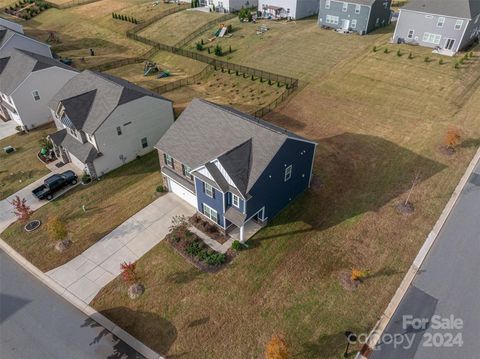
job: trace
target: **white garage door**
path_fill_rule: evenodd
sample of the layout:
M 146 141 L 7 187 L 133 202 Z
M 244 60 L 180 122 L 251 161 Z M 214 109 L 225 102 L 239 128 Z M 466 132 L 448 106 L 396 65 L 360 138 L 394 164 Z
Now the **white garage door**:
M 171 179 L 169 179 L 169 187 L 170 191 L 174 193 L 191 205 L 196 208 L 197 208 L 197 200 L 195 194 L 192 193 Z

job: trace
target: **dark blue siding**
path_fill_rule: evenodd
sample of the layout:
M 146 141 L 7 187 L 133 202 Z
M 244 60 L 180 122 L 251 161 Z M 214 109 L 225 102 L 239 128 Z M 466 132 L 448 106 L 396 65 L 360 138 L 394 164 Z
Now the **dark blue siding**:
M 215 198 L 212 198 L 206 195 L 204 191 L 203 181 L 197 178 L 195 178 L 197 194 L 198 210 L 203 213 L 203 205 L 204 203 L 213 209 L 217 211 L 218 215 L 218 224 L 223 228 L 225 223 L 223 212 L 224 199 L 223 193 L 216 189 L 214 189 L 215 194 Z
M 265 206 L 265 217 L 271 219 L 301 193 L 308 188 L 312 165 L 315 148 L 314 144 L 306 142 L 288 139 L 284 144 L 250 191 L 252 198 L 247 201 L 247 218 L 251 217 Z M 292 164 L 292 175 L 289 181 L 284 182 L 285 169 Z
M 230 206 L 233 206 L 232 197 L 232 193 L 228 192 L 225 196 L 225 207 L 226 211 Z M 241 212 L 243 213 L 245 204 L 243 199 L 241 198 L 239 198 L 239 207 L 234 207 L 236 208 Z

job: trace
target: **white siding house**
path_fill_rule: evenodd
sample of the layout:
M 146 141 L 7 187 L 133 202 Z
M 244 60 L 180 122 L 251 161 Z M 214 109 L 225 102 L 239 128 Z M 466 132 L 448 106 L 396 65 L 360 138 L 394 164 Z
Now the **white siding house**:
M 108 75 L 86 70 L 69 81 L 52 100 L 49 105 L 57 127 L 58 131 L 50 135 L 57 155 L 65 162 L 70 162 L 93 177 L 99 177 L 151 151 L 153 147 L 174 121 L 173 107 L 172 102 L 152 92 L 121 79 Z
M 69 80 L 77 74 L 76 70 L 62 63 L 51 58 L 20 50 L 12 50 L 5 52 L 0 52 L 0 115 L 5 120 L 12 120 L 16 122 L 23 128 L 29 130 L 47 123 L 51 121 L 51 116 L 48 104 L 53 97 L 65 84 Z
M 262 15 L 262 17 L 274 19 L 288 18 L 293 19 L 300 19 L 318 14 L 319 8 L 319 0 L 259 0 L 258 6 L 258 10 Z

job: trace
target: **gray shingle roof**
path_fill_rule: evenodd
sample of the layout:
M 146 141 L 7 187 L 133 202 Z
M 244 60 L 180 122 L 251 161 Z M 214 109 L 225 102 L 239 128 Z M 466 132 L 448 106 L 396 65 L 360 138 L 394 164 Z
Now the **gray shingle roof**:
M 23 34 L 23 27 L 22 25 L 2 18 L 0 18 L 0 29 L 9 29 Z
M 71 153 L 83 163 L 92 162 L 99 154 L 95 147 L 89 142 L 82 143 L 68 134 L 66 129 L 63 129 L 49 135 L 50 138 L 55 145 L 60 145 L 66 149 L 67 151 Z
M 244 196 L 249 191 L 286 140 L 290 138 L 304 139 L 283 129 L 229 107 L 217 105 L 204 100 L 194 99 L 160 140 L 155 147 L 192 168 L 198 168 L 218 158 L 233 181 Z
M 0 28 L 0 49 L 4 46 L 7 41 L 15 34 L 15 32 L 9 29 L 4 28 Z
M 98 128 L 118 106 L 145 96 L 149 96 L 158 98 L 169 101 L 155 93 L 122 79 L 106 74 L 86 70 L 68 81 L 49 103 L 50 108 L 56 110 L 60 102 L 63 104 L 69 117 L 74 116 L 76 120 L 70 119 L 75 123 L 82 125 L 76 129 L 81 129 L 88 133 L 93 134 Z M 87 101 L 89 109 L 85 111 Z M 81 96 L 89 93 L 89 96 Z
M 349 3 L 354 3 L 362 5 L 371 6 L 378 0 L 348 0 Z
M 33 72 L 52 67 L 58 67 L 72 71 L 76 71 L 76 70 L 58 61 L 51 58 L 29 52 L 23 50 L 14 49 L 0 52 L 0 59 L 2 59 L 4 66 L 2 71 L 0 71 L 0 91 L 8 95 L 9 95 Z M 9 59 L 8 61 L 4 59 Z
M 410 0 L 402 9 L 417 11 L 427 13 L 449 16 L 470 19 L 475 18 L 480 12 L 480 0 Z

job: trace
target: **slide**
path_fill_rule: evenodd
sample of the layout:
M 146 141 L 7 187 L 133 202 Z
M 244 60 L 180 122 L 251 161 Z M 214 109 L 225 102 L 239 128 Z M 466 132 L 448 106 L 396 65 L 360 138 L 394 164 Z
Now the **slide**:
M 224 37 L 225 34 L 227 30 L 227 27 L 223 27 L 220 32 L 218 36 L 219 37 L 221 38 Z

